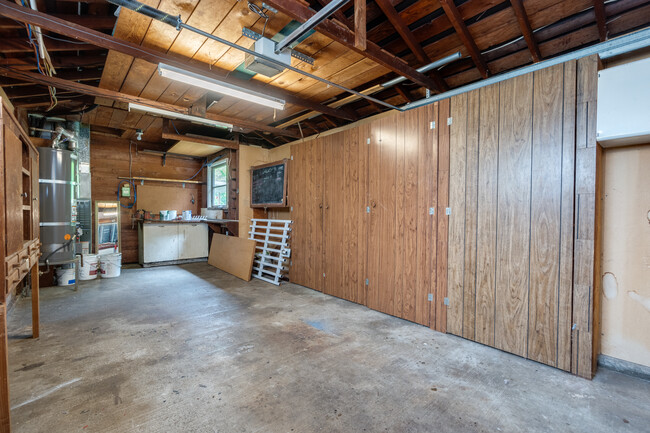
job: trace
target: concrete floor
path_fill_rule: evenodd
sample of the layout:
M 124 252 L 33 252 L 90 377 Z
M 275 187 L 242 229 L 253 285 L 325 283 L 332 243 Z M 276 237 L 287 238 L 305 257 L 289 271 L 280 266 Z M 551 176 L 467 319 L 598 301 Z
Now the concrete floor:
M 39 341 L 23 338 L 31 332 L 29 299 L 20 299 L 10 315 L 10 379 L 13 429 L 18 433 L 39 432 L 364 432 L 648 432 L 650 423 L 650 383 L 603 369 L 590 382 L 552 368 L 373 311 L 290 283 L 278 287 L 255 280 L 247 283 L 202 263 L 182 266 L 124 270 L 121 278 L 84 283 L 77 293 L 63 287 L 42 290 L 42 333 Z

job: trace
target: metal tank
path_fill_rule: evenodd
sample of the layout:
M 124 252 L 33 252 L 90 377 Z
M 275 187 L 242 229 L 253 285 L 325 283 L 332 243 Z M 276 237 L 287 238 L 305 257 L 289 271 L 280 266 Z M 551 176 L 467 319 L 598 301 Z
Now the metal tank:
M 41 147 L 39 151 L 40 233 L 42 255 L 40 259 L 43 263 L 47 260 L 51 265 L 74 259 L 75 243 L 70 241 L 74 237 L 76 225 L 76 214 L 74 207 L 77 194 L 77 161 L 76 156 L 72 151 Z M 59 248 L 68 243 L 65 247 Z

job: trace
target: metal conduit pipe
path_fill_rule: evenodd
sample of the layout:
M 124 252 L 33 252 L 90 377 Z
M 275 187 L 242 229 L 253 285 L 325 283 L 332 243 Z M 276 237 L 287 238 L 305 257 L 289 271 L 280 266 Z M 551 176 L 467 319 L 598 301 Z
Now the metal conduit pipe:
M 167 24 L 173 26 L 178 30 L 185 29 L 201 35 L 243 52 L 260 58 L 277 65 L 344 91 L 358 96 L 394 110 L 403 111 L 401 108 L 348 88 L 294 67 L 280 62 L 273 58 L 246 48 L 182 22 L 180 15 L 178 16 L 173 16 L 157 9 L 143 4 L 136 0 L 107 0 L 111 3 L 134 11 Z

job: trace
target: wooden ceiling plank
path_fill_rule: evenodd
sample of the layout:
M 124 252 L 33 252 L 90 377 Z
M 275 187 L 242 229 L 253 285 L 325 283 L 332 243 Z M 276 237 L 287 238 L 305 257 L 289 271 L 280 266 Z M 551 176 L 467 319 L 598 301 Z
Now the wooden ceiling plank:
M 511 0 L 510 2 L 518 21 L 523 36 L 527 44 L 534 62 L 538 62 L 542 60 L 541 54 L 533 33 L 525 8 L 521 0 Z
M 440 0 L 440 3 L 445 13 L 451 22 L 456 32 L 467 49 L 482 77 L 486 78 L 490 75 L 488 67 L 483 59 L 474 39 L 468 29 L 453 0 Z
M 235 85 L 247 87 L 253 90 L 259 90 L 263 87 L 251 82 L 243 82 L 235 78 L 226 76 L 226 72 L 214 67 L 212 69 L 207 65 L 198 65 L 180 57 L 158 52 L 152 49 L 133 44 L 105 34 L 54 18 L 42 13 L 3 1 L 0 5 L 0 15 L 6 16 L 35 25 L 39 25 L 43 28 L 66 36 L 85 41 L 94 45 L 117 51 L 135 57 L 146 59 L 152 63 L 165 63 L 209 76 L 216 75 L 215 71 L 222 72 L 222 76 L 217 76 L 218 79 Z M 328 114 L 348 120 L 356 120 L 356 117 L 342 110 L 332 109 L 315 102 L 298 97 L 276 88 L 273 95 L 284 99 L 288 102 L 313 110 Z
M 423 74 L 418 72 L 399 58 L 381 48 L 376 44 L 370 41 L 367 42 L 367 46 L 365 51 L 360 50 L 354 46 L 354 33 L 345 27 L 332 20 L 326 19 L 317 26 L 316 30 L 322 33 L 350 49 L 360 53 L 394 72 L 404 76 L 426 88 L 433 90 L 440 90 L 434 81 Z M 269 0 L 267 3 L 296 20 L 304 22 L 313 16 L 315 12 L 303 4 L 295 0 Z
M 607 17 L 605 11 L 604 0 L 593 0 L 594 6 L 594 11 L 598 28 L 600 40 L 602 42 L 607 40 L 608 36 L 608 31 L 606 21 Z

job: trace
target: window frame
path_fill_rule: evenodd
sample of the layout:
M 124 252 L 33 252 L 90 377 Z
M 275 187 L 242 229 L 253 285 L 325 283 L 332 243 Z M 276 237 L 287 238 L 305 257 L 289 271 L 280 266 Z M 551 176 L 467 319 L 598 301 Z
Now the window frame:
M 225 158 L 214 162 L 208 166 L 208 209 L 218 209 L 227 210 L 229 201 L 229 183 L 230 179 L 229 172 L 229 158 Z M 223 165 L 225 165 L 226 169 L 226 177 L 225 181 L 223 185 L 215 185 L 214 172 L 215 168 Z M 216 205 L 212 202 L 213 200 L 213 196 L 214 188 L 221 188 L 225 187 L 225 205 Z

